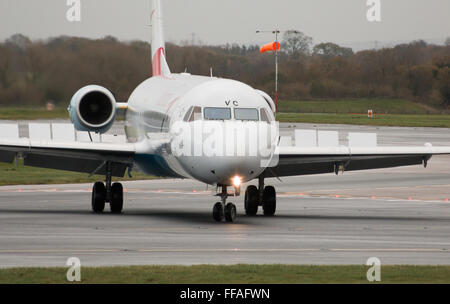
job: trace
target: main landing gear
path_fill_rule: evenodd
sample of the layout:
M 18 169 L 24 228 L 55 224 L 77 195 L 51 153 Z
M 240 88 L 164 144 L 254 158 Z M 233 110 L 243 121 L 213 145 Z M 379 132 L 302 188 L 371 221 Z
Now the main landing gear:
M 93 187 L 92 192 L 92 208 L 93 212 L 98 213 L 103 213 L 106 203 L 109 203 L 110 205 L 111 212 L 117 214 L 121 213 L 123 209 L 123 187 L 121 183 L 112 183 L 111 176 L 112 169 L 111 165 L 108 161 L 106 164 L 106 182 L 96 182 Z
M 250 216 L 254 216 L 257 214 L 259 206 L 262 206 L 263 210 L 265 216 L 271 216 L 275 215 L 276 211 L 276 192 L 274 186 L 264 186 L 264 178 L 260 176 L 259 181 L 259 187 L 252 185 L 247 187 L 245 194 L 245 207 L 246 215 Z
M 236 196 L 233 194 L 229 194 L 227 191 L 227 186 L 221 186 L 222 190 L 223 191 L 215 196 L 217 196 L 221 197 L 221 202 L 218 202 L 214 205 L 213 210 L 213 217 L 215 221 L 220 222 L 224 220 L 227 222 L 233 222 L 236 220 L 237 210 L 236 212 L 236 207 L 232 202 L 226 203 L 227 198 L 230 196 Z

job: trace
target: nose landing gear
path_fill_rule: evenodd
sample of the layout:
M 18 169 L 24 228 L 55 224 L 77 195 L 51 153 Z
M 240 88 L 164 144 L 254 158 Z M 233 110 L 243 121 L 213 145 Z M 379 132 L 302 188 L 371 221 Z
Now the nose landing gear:
M 221 197 L 221 202 L 218 202 L 214 205 L 213 210 L 213 217 L 216 222 L 220 222 L 224 220 L 227 222 L 234 222 L 236 219 L 237 212 L 236 210 L 236 206 L 232 203 L 226 203 L 227 198 L 230 196 L 236 196 L 233 194 L 229 194 L 227 191 L 227 186 L 222 186 L 222 192 L 216 195 L 217 196 Z

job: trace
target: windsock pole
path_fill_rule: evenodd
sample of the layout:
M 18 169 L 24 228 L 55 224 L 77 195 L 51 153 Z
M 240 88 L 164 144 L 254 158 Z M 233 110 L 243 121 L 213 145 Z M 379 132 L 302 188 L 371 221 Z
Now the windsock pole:
M 287 32 L 298 33 L 296 34 L 301 33 L 295 30 L 285 31 L 281 31 L 277 29 L 276 30 L 270 31 L 265 31 L 257 30 L 256 33 L 270 33 L 275 34 L 276 42 L 274 43 L 267 44 L 262 47 L 260 51 L 263 53 L 267 51 L 274 51 L 275 53 L 275 102 L 276 110 L 278 110 L 279 95 L 278 88 L 278 52 L 280 48 L 280 45 L 278 41 L 278 35 L 283 32 Z
M 275 104 L 276 112 L 278 112 L 278 47 L 276 47 L 275 50 Z M 278 45 L 278 36 L 279 30 L 275 30 L 276 40 L 276 45 Z
M 278 87 L 278 52 L 280 48 L 280 45 L 278 41 L 278 36 L 281 32 L 281 31 L 277 29 L 273 31 L 256 31 L 256 33 L 270 33 L 275 34 L 275 43 L 271 43 L 264 45 L 261 49 L 261 53 L 268 51 L 274 51 L 275 53 L 275 102 L 276 112 L 278 109 L 279 96 Z

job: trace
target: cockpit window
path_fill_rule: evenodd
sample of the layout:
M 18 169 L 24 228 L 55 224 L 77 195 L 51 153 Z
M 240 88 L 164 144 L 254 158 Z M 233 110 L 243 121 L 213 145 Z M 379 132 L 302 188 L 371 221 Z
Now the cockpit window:
M 259 119 L 258 111 L 257 109 L 243 108 L 236 108 L 235 111 L 235 118 L 236 120 L 253 121 L 258 121 Z
M 194 106 L 190 107 L 188 111 L 186 113 L 183 119 L 183 121 L 187 122 L 187 120 L 188 122 L 191 115 L 192 111 L 194 107 L 192 107 Z
M 263 108 L 260 110 L 261 114 L 261 121 L 268 122 L 270 122 L 269 114 L 267 113 L 266 109 Z
M 231 109 L 227 108 L 217 108 L 207 107 L 209 108 L 204 108 L 204 116 L 206 120 L 230 120 L 231 118 Z
M 190 122 L 198 120 L 201 120 L 202 116 L 200 115 L 202 114 L 201 107 L 194 107 L 188 121 Z

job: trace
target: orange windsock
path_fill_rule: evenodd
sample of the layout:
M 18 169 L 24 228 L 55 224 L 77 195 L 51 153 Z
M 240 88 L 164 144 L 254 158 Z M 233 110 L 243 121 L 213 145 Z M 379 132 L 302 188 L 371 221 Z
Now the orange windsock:
M 260 52 L 263 53 L 270 51 L 273 51 L 280 50 L 280 43 L 276 42 L 274 42 L 265 45 L 261 47 Z

